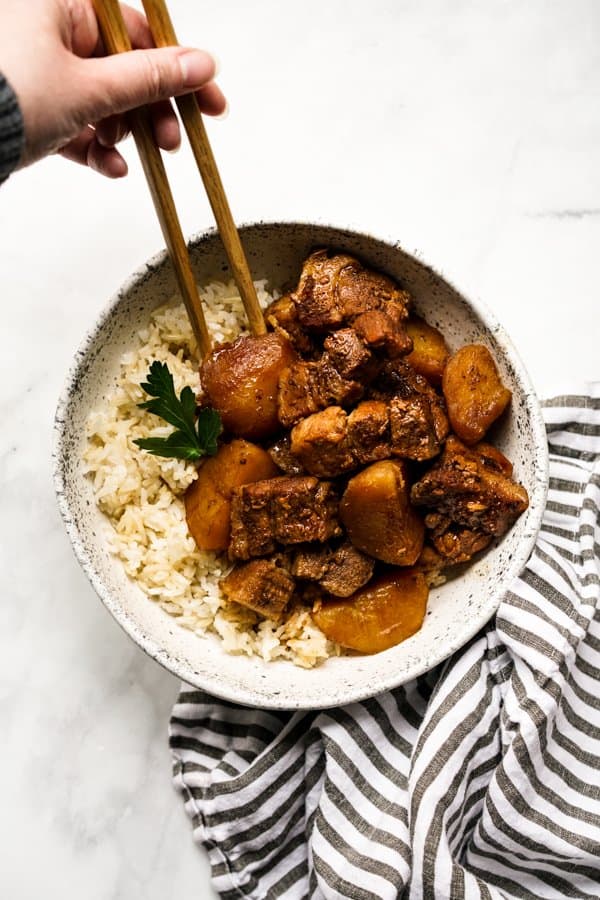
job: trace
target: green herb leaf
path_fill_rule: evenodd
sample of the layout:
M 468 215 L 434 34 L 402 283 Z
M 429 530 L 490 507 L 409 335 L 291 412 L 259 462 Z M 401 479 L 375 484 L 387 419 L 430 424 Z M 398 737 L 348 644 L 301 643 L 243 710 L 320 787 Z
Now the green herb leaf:
M 189 460 L 195 460 L 199 458 L 204 454 L 196 447 L 190 446 L 187 437 L 183 432 L 176 430 L 166 438 L 152 438 L 140 439 L 133 441 L 136 445 L 156 456 L 168 458 L 173 458 Z
M 214 455 L 217 451 L 217 439 L 222 430 L 222 424 L 220 416 L 214 409 L 207 407 L 200 410 L 198 414 L 197 428 L 200 445 L 204 448 L 204 452 L 208 455 Z
M 140 403 L 139 407 L 159 416 L 175 427 L 175 431 L 166 438 L 150 438 L 134 440 L 136 445 L 154 455 L 162 457 L 195 460 L 205 455 L 214 455 L 218 448 L 217 440 L 222 428 L 220 416 L 214 409 L 206 408 L 201 410 L 195 424 L 196 402 L 193 390 L 187 385 L 177 398 L 173 378 L 166 364 L 156 361 L 151 364 L 146 383 L 140 385 L 153 399 Z
M 141 385 L 144 391 L 154 398 L 138 405 L 141 407 L 160 417 L 186 434 L 191 444 L 195 443 L 194 413 L 195 409 L 195 401 L 194 394 L 190 387 L 185 387 L 178 399 L 175 391 L 173 378 L 166 364 L 156 361 L 151 364 L 147 382 Z

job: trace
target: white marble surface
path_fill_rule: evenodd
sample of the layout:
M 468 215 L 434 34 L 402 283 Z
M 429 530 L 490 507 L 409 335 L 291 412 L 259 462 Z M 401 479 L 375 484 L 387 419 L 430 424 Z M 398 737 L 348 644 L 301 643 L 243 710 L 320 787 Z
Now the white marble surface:
M 598 375 L 598 262 L 600 243 L 600 5 L 596 0 L 389 0 L 282 3 L 271 0 L 224 0 L 211 4 L 169 0 L 182 39 L 216 50 L 222 63 L 221 82 L 231 101 L 230 118 L 209 128 L 237 219 L 317 219 L 392 235 L 449 276 L 458 286 L 489 303 L 513 336 L 541 395 Z M 163 244 L 131 144 L 131 176 L 116 184 L 54 158 L 14 177 L 0 191 L 3 352 L 0 356 L 0 578 L 0 708 L 2 727 L 0 778 L 0 895 L 13 900 L 83 898 L 90 900 L 162 900 L 212 897 L 204 854 L 192 844 L 189 826 L 171 784 L 165 727 L 178 684 L 132 645 L 102 608 L 76 564 L 57 513 L 50 478 L 50 441 L 54 406 L 70 358 L 87 325 L 125 277 Z M 186 233 L 211 225 L 211 215 L 187 151 L 168 161 Z

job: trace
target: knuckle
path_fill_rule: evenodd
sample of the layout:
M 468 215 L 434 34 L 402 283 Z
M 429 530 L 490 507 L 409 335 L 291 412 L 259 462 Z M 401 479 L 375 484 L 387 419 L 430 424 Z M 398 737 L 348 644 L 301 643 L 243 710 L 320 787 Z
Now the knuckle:
M 157 59 L 155 55 L 148 55 L 146 58 L 146 79 L 150 98 L 156 100 L 169 95 L 170 91 L 170 80 L 165 65 Z

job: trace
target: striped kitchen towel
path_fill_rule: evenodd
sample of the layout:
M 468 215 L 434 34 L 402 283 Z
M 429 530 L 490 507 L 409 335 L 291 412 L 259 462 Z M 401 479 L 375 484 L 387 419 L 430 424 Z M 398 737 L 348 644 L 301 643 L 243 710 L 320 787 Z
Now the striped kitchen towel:
M 539 540 L 528 565 L 506 594 L 494 620 L 456 656 L 428 675 L 391 692 L 346 707 L 308 713 L 272 712 L 238 707 L 183 686 L 169 729 L 176 781 L 193 824 L 194 835 L 209 851 L 215 889 L 224 898 L 444 898 L 600 898 L 600 526 L 600 384 L 587 396 L 562 396 L 544 404 L 550 450 L 550 492 Z

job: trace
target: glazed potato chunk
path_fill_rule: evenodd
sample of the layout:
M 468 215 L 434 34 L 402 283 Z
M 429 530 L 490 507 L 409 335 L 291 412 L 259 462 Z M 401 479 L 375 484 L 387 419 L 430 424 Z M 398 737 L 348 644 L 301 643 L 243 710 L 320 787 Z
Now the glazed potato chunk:
M 467 444 L 474 444 L 481 441 L 489 427 L 503 413 L 511 398 L 511 392 L 502 384 L 494 361 L 488 349 L 482 345 L 468 345 L 457 351 L 449 360 L 444 371 L 442 385 L 452 430 Z
M 403 461 L 388 460 L 377 462 L 363 470 L 350 480 L 340 503 L 340 518 L 352 543 L 360 550 L 377 559 L 394 565 L 409 566 L 415 563 L 422 549 L 424 540 L 424 524 L 418 513 L 410 506 L 406 465 Z
M 200 468 L 197 480 L 192 483 L 186 492 L 184 499 L 188 527 L 200 550 L 224 551 L 229 546 L 231 501 L 233 490 L 245 484 L 279 475 L 277 467 L 267 452 L 261 448 L 245 440 L 237 439 L 221 446 L 216 455 L 207 459 Z
M 313 618 L 316 624 L 329 639 L 347 648 L 364 653 L 376 653 L 387 649 L 401 642 L 418 631 L 423 623 L 428 596 L 427 582 L 422 572 L 412 569 L 405 569 L 380 576 L 347 599 L 328 602 L 317 603 L 313 612 Z
M 254 440 L 260 440 L 274 434 L 279 428 L 277 409 L 278 384 L 281 373 L 296 360 L 296 354 L 290 342 L 282 334 L 271 333 L 256 337 L 241 337 L 233 342 L 220 345 L 203 361 L 200 371 L 202 387 L 209 404 L 219 412 L 225 429 L 236 436 Z
M 408 320 L 405 327 L 407 332 L 413 343 L 413 351 L 406 357 L 408 361 L 416 371 L 434 385 L 441 385 L 443 373 L 450 354 L 444 338 L 441 332 L 420 318 L 415 316 Z

